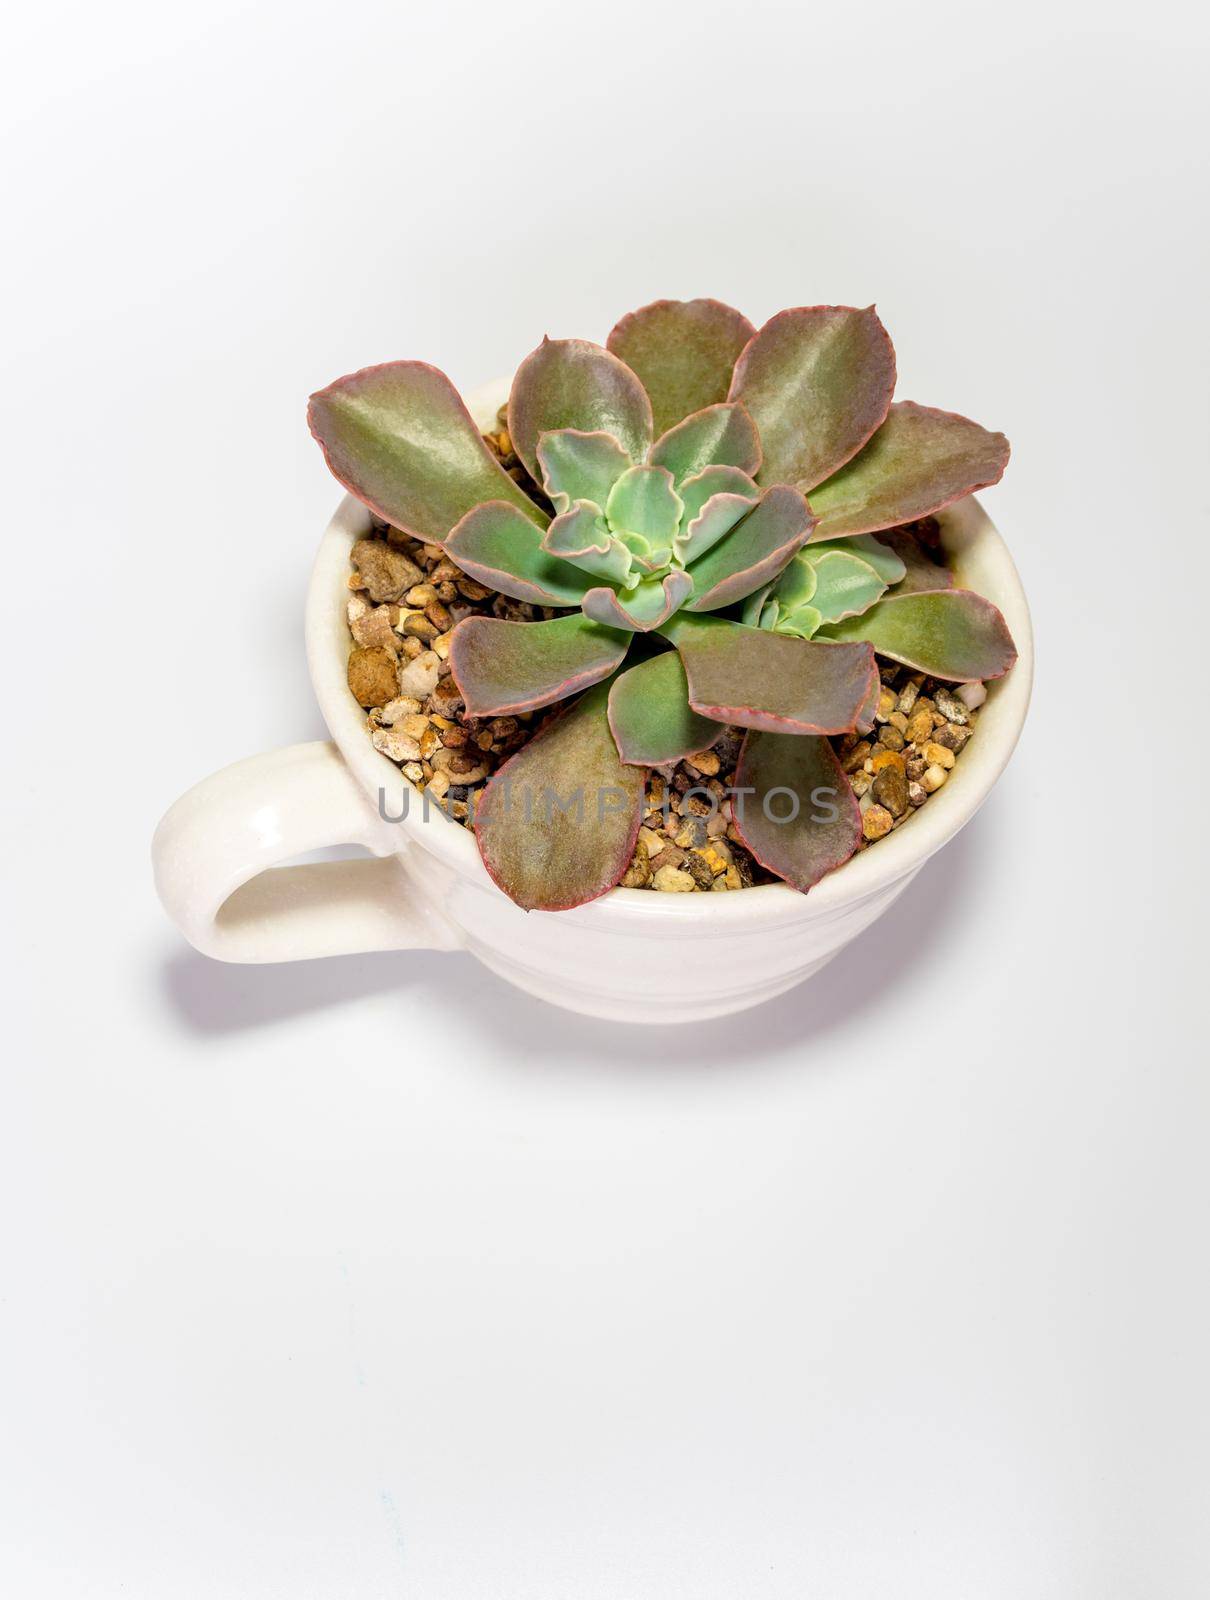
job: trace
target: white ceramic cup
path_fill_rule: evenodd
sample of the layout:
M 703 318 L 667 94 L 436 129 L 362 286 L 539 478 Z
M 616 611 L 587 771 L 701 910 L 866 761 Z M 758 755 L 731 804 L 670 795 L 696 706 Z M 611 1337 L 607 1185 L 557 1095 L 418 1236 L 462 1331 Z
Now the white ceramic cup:
M 1025 719 L 1034 671 L 1030 616 L 1014 563 L 997 531 L 973 497 L 941 514 L 945 548 L 960 581 L 1000 606 L 1020 653 L 1012 673 L 990 686 L 977 731 L 946 783 L 907 824 L 830 875 L 805 896 L 780 883 L 711 895 L 618 889 L 574 911 L 523 913 L 489 880 L 470 833 L 422 800 L 392 762 L 372 748 L 364 713 L 346 687 L 349 549 L 371 527 L 368 511 L 347 495 L 324 533 L 312 577 L 305 616 L 310 677 L 332 741 L 296 745 L 238 762 L 195 785 L 170 808 L 156 831 L 152 849 L 157 890 L 170 916 L 198 951 L 229 962 L 277 962 L 375 950 L 468 950 L 502 977 L 544 1000 L 596 1017 L 666 1024 L 720 1016 L 758 1004 L 814 974 L 893 902 L 927 860 L 973 816 L 1009 760 Z M 508 385 L 498 382 L 473 395 L 468 405 L 480 426 L 491 427 Z M 339 843 L 365 846 L 367 858 L 285 865 L 302 854 Z

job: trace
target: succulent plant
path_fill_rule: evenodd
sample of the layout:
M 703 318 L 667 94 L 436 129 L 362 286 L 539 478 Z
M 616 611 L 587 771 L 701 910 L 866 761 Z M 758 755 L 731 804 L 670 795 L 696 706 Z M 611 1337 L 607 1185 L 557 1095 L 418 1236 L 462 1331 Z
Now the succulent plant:
M 875 652 L 952 681 L 996 678 L 1011 668 L 1016 653 L 998 610 L 961 588 L 898 529 L 1000 479 L 1008 456 L 1007 440 L 957 415 L 892 400 L 896 374 L 893 346 L 873 308 L 815 307 L 784 311 L 759 328 L 716 300 L 659 301 L 622 319 L 605 344 L 545 339 L 517 369 L 508 403 L 508 434 L 537 491 L 528 494 L 491 454 L 448 378 L 425 363 L 402 361 L 359 371 L 311 397 L 310 424 L 337 479 L 388 523 L 444 550 L 474 580 L 550 614 L 538 621 L 464 617 L 451 635 L 450 666 L 471 717 L 527 712 L 579 697 L 539 731 L 489 782 L 474 816 L 480 852 L 492 878 L 525 909 L 567 909 L 617 885 L 633 855 L 648 771 L 709 748 L 727 723 L 747 729 L 736 772 L 736 826 L 757 861 L 803 892 L 854 853 L 861 835 L 859 811 L 829 737 L 870 727 L 880 683 Z M 769 801 L 786 793 L 796 801 L 793 817 Z

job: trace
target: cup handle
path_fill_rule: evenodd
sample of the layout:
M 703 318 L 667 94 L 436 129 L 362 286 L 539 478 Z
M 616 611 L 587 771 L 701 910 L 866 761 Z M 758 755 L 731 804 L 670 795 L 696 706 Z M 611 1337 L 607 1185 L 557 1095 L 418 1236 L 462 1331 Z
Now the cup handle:
M 402 837 L 379 817 L 332 742 L 303 743 L 240 761 L 203 780 L 177 800 L 160 822 L 151 845 L 156 888 L 169 915 L 196 949 L 213 958 L 236 963 L 274 962 L 380 950 L 459 948 L 458 934 L 435 908 L 421 900 L 395 853 Z M 312 850 L 338 844 L 363 844 L 377 857 L 283 866 L 278 864 Z

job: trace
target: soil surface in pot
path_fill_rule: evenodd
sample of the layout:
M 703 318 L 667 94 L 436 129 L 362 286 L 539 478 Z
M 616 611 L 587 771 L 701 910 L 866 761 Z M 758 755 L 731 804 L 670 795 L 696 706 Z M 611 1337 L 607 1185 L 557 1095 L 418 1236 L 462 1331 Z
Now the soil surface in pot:
M 353 545 L 348 618 L 352 641 L 348 664 L 349 689 L 366 712 L 372 744 L 456 821 L 473 827 L 474 799 L 497 768 L 522 746 L 558 707 L 533 713 L 489 718 L 468 718 L 449 667 L 449 636 L 456 623 L 471 614 L 534 622 L 560 613 L 503 597 L 463 574 L 439 546 L 428 545 L 378 522 L 372 534 Z M 832 740 L 863 811 L 863 849 L 900 828 L 943 786 L 975 729 L 984 692 L 978 683 L 954 687 L 879 657 L 882 688 L 873 731 Z M 667 892 L 727 891 L 775 880 L 750 857 L 735 828 L 729 797 L 744 730 L 726 727 L 711 748 L 648 776 L 645 819 L 623 886 Z M 541 504 L 544 498 L 514 455 L 501 421 L 500 431 L 484 437 L 510 474 Z M 940 553 L 938 524 L 929 518 L 901 529 L 935 560 Z

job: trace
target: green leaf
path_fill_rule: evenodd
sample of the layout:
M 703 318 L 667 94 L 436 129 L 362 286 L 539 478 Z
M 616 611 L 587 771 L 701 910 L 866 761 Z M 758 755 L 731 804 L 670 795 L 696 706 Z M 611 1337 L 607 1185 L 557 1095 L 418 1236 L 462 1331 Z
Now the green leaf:
M 795 734 L 831 734 L 853 729 L 877 673 L 873 651 L 868 645 L 837 646 L 781 635 L 714 618 L 698 618 L 683 612 L 661 631 L 678 647 L 687 673 L 690 704 L 701 714 L 721 722 Z
M 823 619 L 818 609 L 807 602 L 785 613 L 779 609 L 775 614 L 774 631 L 807 639 L 812 638 L 820 627 Z
M 861 616 L 829 626 L 828 637 L 841 641 L 867 640 L 878 653 L 936 677 L 954 681 L 985 681 L 1003 676 L 1014 664 L 1017 653 L 1003 616 L 993 604 L 970 590 L 948 589 L 937 592 L 887 597 Z
M 760 864 L 803 893 L 850 858 L 858 847 L 862 830 L 860 809 L 842 769 L 826 737 L 799 737 L 755 731 L 746 735 L 736 772 L 735 824 L 746 847 Z
M 556 517 L 542 538 L 542 549 L 550 555 L 572 565 L 593 576 L 624 585 L 633 585 L 631 577 L 632 557 L 627 547 L 613 535 L 596 504 L 580 500 L 569 510 Z M 579 597 L 581 601 L 590 586 L 586 584 Z
M 581 603 L 585 616 L 610 628 L 646 633 L 662 626 L 676 613 L 693 589 L 693 580 L 687 573 L 674 569 L 663 576 L 644 579 L 634 588 L 622 595 L 607 587 L 592 588 L 584 597 Z
M 669 548 L 680 524 L 683 504 L 675 490 L 671 473 L 666 468 L 658 466 L 635 466 L 619 477 L 609 495 L 605 510 L 609 525 L 615 532 L 638 534 L 653 548 Z
M 533 604 L 555 606 L 577 606 L 590 585 L 562 561 L 544 553 L 542 531 L 514 507 L 500 501 L 490 501 L 471 510 L 443 540 L 444 549 L 457 566 L 475 580 L 510 597 Z
M 450 666 L 470 716 L 491 716 L 533 710 L 575 694 L 609 676 L 625 658 L 631 635 L 597 624 L 578 614 L 537 623 L 511 622 L 477 616 L 465 618 L 452 632 L 450 652 Z
M 651 451 L 650 462 L 669 468 L 678 483 L 714 465 L 733 467 L 750 476 L 758 471 L 761 461 L 760 442 L 752 419 L 743 406 L 734 403 L 710 406 L 687 417 L 657 440 Z
M 576 429 L 562 429 L 544 433 L 538 441 L 537 456 L 546 492 L 560 513 L 567 512 L 576 501 L 588 501 L 600 508 L 604 507 L 614 483 L 633 463 L 616 439 L 604 432 L 587 433 Z
M 456 390 L 444 374 L 423 362 L 401 361 L 358 371 L 311 396 L 308 411 L 310 429 L 323 450 L 329 468 L 344 487 L 390 524 L 425 540 L 438 543 L 475 505 L 487 501 L 506 501 L 540 527 L 549 519 L 508 476 L 487 448 Z
M 899 553 L 887 543 L 868 535 L 861 535 L 833 541 L 812 539 L 805 554 L 812 559 L 819 554 L 834 551 L 857 555 L 870 565 L 888 587 L 898 584 L 906 575 L 908 565 Z M 918 548 L 912 539 L 913 548 Z
M 829 550 L 812 559 L 816 577 L 816 589 L 810 600 L 822 623 L 831 623 L 865 612 L 885 593 L 887 586 L 872 565 L 860 557 L 840 550 Z
M 739 312 L 713 299 L 697 299 L 689 301 L 660 300 L 623 317 L 610 333 L 606 346 L 637 374 L 651 398 L 656 430 L 661 434 L 693 412 L 726 399 L 735 361 L 755 332 L 753 325 Z
M 749 476 L 738 468 L 718 465 L 709 467 L 678 485 L 684 508 L 674 545 L 679 560 L 685 565 L 704 554 L 729 532 L 760 500 L 761 492 Z
M 895 359 L 892 344 L 873 307 L 864 309 L 825 306 L 784 310 L 764 325 L 737 362 L 729 396 L 746 404 L 757 426 L 765 458 L 757 480 L 764 484 L 788 482 L 809 490 L 854 457 L 886 417 L 895 385 Z
M 722 731 L 718 723 L 696 714 L 689 705 L 684 667 L 676 650 L 670 650 L 619 674 L 613 681 L 609 697 L 609 721 L 621 758 L 628 764 L 660 766 L 708 748 Z
M 815 565 L 811 557 L 811 547 L 807 546 L 796 554 L 773 585 L 771 592 L 782 610 L 789 611 L 812 600 L 818 584 Z
M 815 522 L 801 493 L 783 484 L 769 489 L 759 504 L 704 556 L 693 562 L 694 598 L 686 604 L 691 611 L 712 611 L 740 600 L 776 576 L 809 537 Z
M 614 437 L 634 462 L 645 460 L 652 438 L 651 406 L 644 388 L 629 367 L 601 347 L 584 340 L 546 340 L 523 361 L 514 378 L 508 406 L 508 429 L 515 450 L 535 479 L 541 475 L 536 451 L 543 433 L 571 429 L 583 432 L 604 432 Z
M 642 816 L 645 771 L 622 762 L 610 731 L 607 715 L 608 688 L 601 684 L 544 727 L 491 778 L 475 812 L 475 834 L 489 876 L 516 903 L 526 910 L 566 910 L 597 898 L 619 882 L 632 858 Z
M 1003 434 L 989 432 L 965 417 L 904 401 L 891 407 L 886 420 L 858 456 L 810 493 L 812 507 L 820 519 L 820 538 L 835 538 L 884 529 L 930 515 L 970 493 L 998 482 L 1008 462 L 1010 445 Z

